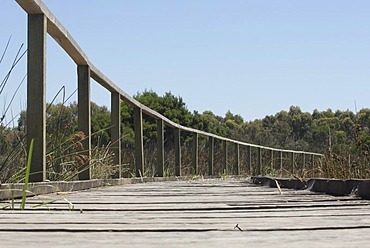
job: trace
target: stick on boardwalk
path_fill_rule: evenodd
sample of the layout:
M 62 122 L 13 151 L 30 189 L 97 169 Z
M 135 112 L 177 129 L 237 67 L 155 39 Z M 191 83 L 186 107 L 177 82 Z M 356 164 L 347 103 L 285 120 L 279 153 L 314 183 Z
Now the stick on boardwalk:
M 66 194 L 51 194 L 28 199 L 28 211 L 0 211 L 0 237 L 1 247 L 69 247 L 187 247 L 191 246 L 202 247 L 296 247 L 301 244 L 307 247 L 365 247 L 369 244 L 370 218 L 370 208 L 369 201 L 357 199 L 353 197 L 336 197 L 318 194 L 307 191 L 284 190 L 282 195 L 274 188 L 260 187 L 250 184 L 248 180 L 230 180 L 210 179 L 212 180 L 159 182 L 100 188 Z M 30 209 L 33 205 L 58 198 L 56 202 L 48 205 L 49 210 L 45 207 Z M 69 211 L 70 206 L 64 198 L 73 203 L 74 211 Z

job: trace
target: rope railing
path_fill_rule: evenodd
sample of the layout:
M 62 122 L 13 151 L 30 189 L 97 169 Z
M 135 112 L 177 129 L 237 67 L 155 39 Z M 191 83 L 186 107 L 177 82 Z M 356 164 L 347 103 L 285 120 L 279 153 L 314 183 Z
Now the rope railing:
M 234 144 L 236 157 L 234 168 L 234 174 L 240 174 L 240 146 L 246 147 L 249 159 L 249 166 L 251 166 L 252 148 L 257 150 L 257 168 L 252 174 L 263 175 L 262 150 L 270 151 L 269 155 L 272 167 L 275 159 L 273 153 L 279 153 L 280 169 L 283 170 L 283 154 L 290 154 L 291 169 L 294 170 L 295 156 L 302 156 L 302 167 L 306 162 L 306 156 L 311 156 L 311 162 L 312 166 L 316 157 L 320 159 L 325 155 L 310 152 L 273 148 L 234 140 L 199 130 L 180 125 L 174 122 L 157 112 L 142 104 L 129 95 L 114 83 L 93 65 L 74 39 L 41 0 L 15 0 L 28 14 L 28 58 L 27 115 L 27 124 L 28 145 L 31 139 L 35 139 L 35 148 L 33 152 L 30 182 L 45 181 L 46 177 L 46 112 L 45 108 L 46 104 L 45 98 L 46 74 L 45 64 L 46 56 L 46 35 L 49 34 L 64 50 L 77 65 L 78 81 L 78 129 L 88 137 L 84 142 L 85 156 L 91 156 L 90 77 L 111 93 L 111 130 L 112 150 L 115 154 L 114 161 L 116 165 L 121 165 L 121 125 L 120 110 L 121 100 L 134 107 L 135 154 L 136 176 L 141 176 L 145 173 L 144 160 L 143 137 L 143 113 L 157 120 L 157 176 L 164 176 L 164 127 L 174 128 L 175 172 L 176 176 L 181 176 L 181 145 L 180 132 L 188 132 L 193 134 L 192 164 L 194 173 L 198 174 L 198 157 L 199 149 L 198 145 L 199 135 L 208 137 L 209 156 L 208 161 L 208 175 L 214 175 L 214 144 L 215 140 L 221 141 L 223 145 L 223 169 L 226 170 L 228 154 L 227 145 Z M 87 163 L 79 176 L 79 180 L 87 180 L 91 178 L 90 167 Z

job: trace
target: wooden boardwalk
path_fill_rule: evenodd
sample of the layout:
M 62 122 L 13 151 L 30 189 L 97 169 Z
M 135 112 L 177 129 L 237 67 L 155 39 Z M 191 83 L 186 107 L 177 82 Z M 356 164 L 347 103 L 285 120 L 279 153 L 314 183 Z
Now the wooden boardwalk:
M 157 182 L 151 183 L 106 187 L 79 192 L 51 194 L 28 199 L 27 211 L 0 210 L 0 247 L 139 247 L 295 247 L 299 246 L 310 247 L 370 247 L 370 202 L 352 197 L 336 197 L 304 191 L 299 191 L 284 189 L 282 193 L 273 188 L 255 186 L 247 180 L 231 180 L 211 179 L 209 180 Z M 31 209 L 31 207 L 43 202 L 57 200 L 49 205 Z M 2 202 L 0 206 L 4 207 L 8 203 Z

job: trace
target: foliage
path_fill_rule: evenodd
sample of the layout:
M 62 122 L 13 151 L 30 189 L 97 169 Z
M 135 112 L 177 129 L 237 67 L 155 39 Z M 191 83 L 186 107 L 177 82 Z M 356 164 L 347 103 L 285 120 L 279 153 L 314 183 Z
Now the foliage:
M 297 106 L 293 106 L 287 111 L 282 111 L 259 120 L 245 121 L 241 116 L 228 111 L 224 117 L 218 116 L 210 111 L 206 111 L 202 113 L 189 111 L 183 99 L 169 92 L 161 96 L 151 90 L 135 94 L 135 99 L 161 114 L 167 118 L 180 124 L 233 139 L 256 144 L 280 148 L 311 151 L 328 154 L 320 168 L 320 174 L 327 176 L 332 176 L 352 177 L 345 173 L 333 173 L 342 170 L 358 177 L 366 177 L 369 166 L 370 128 L 370 109 L 361 109 L 358 113 L 338 110 L 334 112 L 330 109 L 323 111 L 314 110 L 312 113 L 304 112 Z M 62 104 L 50 104 L 47 108 L 47 128 L 48 166 L 49 178 L 55 180 L 62 178 L 73 179 L 78 172 L 78 165 L 83 162 L 81 143 L 86 137 L 77 131 L 77 103 L 72 103 L 67 106 Z M 93 147 L 101 148 L 101 151 L 95 150 L 95 158 L 91 161 L 96 161 L 96 167 L 107 178 L 117 173 L 117 169 L 112 171 L 103 164 L 112 164 L 111 155 L 108 151 L 110 144 L 110 112 L 108 108 L 92 104 L 92 141 Z M 26 125 L 25 112 L 19 118 L 17 128 L 7 128 L 0 125 L 0 170 L 4 181 L 14 173 L 9 162 L 18 157 L 25 161 L 24 145 L 22 139 Z M 124 170 L 126 177 L 134 172 L 134 141 L 133 108 L 123 102 L 121 108 L 122 134 L 122 162 L 125 166 Z M 150 117 L 144 115 L 144 136 L 145 162 L 148 176 L 155 175 L 154 169 L 156 145 L 156 122 Z M 166 164 L 172 164 L 174 160 L 173 145 L 173 132 L 172 128 L 166 128 L 165 133 Z M 191 154 L 184 151 L 191 149 L 192 135 L 182 131 L 181 137 L 184 148 L 183 159 L 187 171 L 191 171 L 189 163 Z M 207 152 L 206 139 L 200 139 L 199 144 L 203 153 L 200 157 L 202 162 L 207 163 Z M 342 165 L 347 163 L 347 169 L 335 169 L 334 164 Z M 222 146 L 218 144 L 214 153 L 219 154 Z M 19 152 L 15 156 L 10 155 L 15 149 Z M 173 174 L 173 170 L 167 170 L 167 175 Z M 100 176 L 98 171 L 95 176 Z

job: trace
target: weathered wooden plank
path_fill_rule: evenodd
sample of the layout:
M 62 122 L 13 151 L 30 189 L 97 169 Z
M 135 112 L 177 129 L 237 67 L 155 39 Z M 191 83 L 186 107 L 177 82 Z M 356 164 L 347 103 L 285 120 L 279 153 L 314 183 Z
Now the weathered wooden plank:
M 225 231 L 189 232 L 185 233 L 180 231 L 158 233 L 137 231 L 138 232 L 92 232 L 68 233 L 68 238 L 66 238 L 66 233 L 61 232 L 51 233 L 45 232 L 41 233 L 37 233 L 38 240 L 35 240 L 35 233 L 20 233 L 12 232 L 0 233 L 3 247 L 18 247 L 22 246 L 35 247 L 74 247 L 74 246 L 95 248 L 96 247 L 121 247 L 128 242 L 130 247 L 150 247 L 173 248 L 176 241 L 176 247 L 181 248 L 190 247 L 203 247 L 207 248 L 222 247 L 283 247 L 368 247 L 368 229 L 336 230 L 296 231 L 288 234 L 286 231 L 278 231 L 267 233 L 263 231 L 248 231 L 240 232 L 239 230 L 231 228 L 231 230 L 226 232 Z
M 139 220 L 139 221 L 147 219 L 148 220 L 168 221 L 173 218 L 176 221 L 184 220 L 191 221 L 192 219 L 196 219 L 201 222 L 203 217 L 209 220 L 228 219 L 249 219 L 249 221 L 258 221 L 259 218 L 263 218 L 267 219 L 272 218 L 315 218 L 319 217 L 330 218 L 341 218 L 348 219 L 353 217 L 366 219 L 366 222 L 369 217 L 368 207 L 350 208 L 340 208 L 334 207 L 330 209 L 318 209 L 311 211 L 307 211 L 303 209 L 293 209 L 290 211 L 283 211 L 278 209 L 274 211 L 264 211 L 260 210 L 250 211 L 230 211 L 225 214 L 225 212 L 217 211 L 174 211 L 170 212 L 166 211 L 156 211 L 154 215 L 152 211 L 126 211 L 124 219 L 117 219 L 115 214 L 112 215 L 110 211 L 97 211 L 93 212 L 95 218 L 91 218 L 91 214 L 79 215 L 79 211 L 75 212 L 69 212 L 63 211 L 53 212 L 53 218 L 45 218 L 45 214 L 50 214 L 50 211 L 25 211 L 21 214 L 17 213 L 0 213 L 0 224 L 5 225 L 8 223 L 17 224 L 21 224 L 25 222 L 24 215 L 27 215 L 30 220 L 26 223 L 30 224 L 39 223 L 63 223 L 68 224 L 89 223 L 94 224 L 120 223 L 124 221 L 130 222 Z M 78 218 L 71 220 L 71 216 L 78 216 Z M 82 213 L 89 213 L 85 211 Z
M 349 197 L 336 197 L 316 194 L 309 191 L 296 191 L 283 189 L 283 196 L 276 189 L 252 187 L 244 184 L 236 185 L 228 184 L 217 187 L 211 184 L 205 182 L 201 183 L 160 182 L 149 184 L 127 186 L 123 191 L 121 187 L 112 187 L 82 192 L 66 194 L 56 194 L 53 199 L 58 199 L 68 198 L 71 202 L 83 204 L 85 206 L 107 209 L 106 204 L 116 207 L 120 205 L 130 205 L 134 208 L 142 204 L 148 204 L 153 206 L 145 206 L 151 208 L 156 205 L 171 207 L 173 203 L 175 208 L 189 207 L 193 204 L 202 203 L 201 208 L 209 208 L 208 205 L 228 209 L 237 209 L 244 210 L 280 206 L 286 208 L 310 207 L 357 206 L 368 205 L 368 201 L 362 201 L 357 198 Z M 41 203 L 41 199 L 48 202 L 50 195 L 46 195 L 35 198 L 30 198 L 28 202 L 34 204 Z M 66 209 L 67 204 L 49 204 L 50 207 L 60 205 Z M 246 190 L 239 190 L 244 186 Z M 206 180 L 212 182 L 213 180 Z
M 203 247 L 225 247 L 231 244 L 236 247 L 244 247 L 248 245 L 264 246 L 268 244 L 278 247 L 284 247 L 288 244 L 298 246 L 328 246 L 328 241 L 334 246 L 365 246 L 370 242 L 367 234 L 370 229 L 370 202 L 349 196 L 337 197 L 319 194 L 304 190 L 299 191 L 284 189 L 282 195 L 274 188 L 254 186 L 247 179 L 231 180 L 209 179 L 210 180 L 158 182 L 101 188 L 78 192 L 59 194 L 50 194 L 28 199 L 29 206 L 56 199 L 56 203 L 49 204 L 49 210 L 38 208 L 22 212 L 14 211 L 0 211 L 0 235 L 1 245 L 5 247 L 18 247 L 22 245 L 34 246 L 47 245 L 54 247 L 83 244 L 87 247 L 107 246 L 112 247 L 129 239 L 132 247 L 155 246 L 166 247 L 166 244 L 188 247 L 189 245 Z M 243 232 L 234 227 L 238 224 Z M 268 243 L 272 240 L 277 243 Z M 74 211 L 68 210 L 74 207 Z
M 122 214 L 117 214 L 120 218 L 108 222 L 101 219 L 101 221 L 93 221 L 86 219 L 79 223 L 72 220 L 80 218 L 75 214 L 69 216 L 69 221 L 67 218 L 63 221 L 52 221 L 54 217 L 49 217 L 48 223 L 40 222 L 24 221 L 20 223 L 9 223 L 0 227 L 0 231 L 9 231 L 22 230 L 31 232 L 42 231 L 53 231 L 68 230 L 72 232 L 85 231 L 107 231 L 126 232 L 143 230 L 144 231 L 160 231 L 164 232 L 168 230 L 175 231 L 177 230 L 186 232 L 187 231 L 203 230 L 224 231 L 232 231 L 236 223 L 246 231 L 290 231 L 309 230 L 352 229 L 366 229 L 370 230 L 370 221 L 368 215 L 364 221 L 364 216 L 351 216 L 351 218 L 346 218 L 343 216 L 337 217 L 333 216 L 325 217 L 321 216 L 317 217 L 278 217 L 272 218 L 268 217 L 255 219 L 248 218 L 228 219 L 210 219 L 205 216 L 203 218 L 183 219 L 172 218 L 170 213 L 167 218 L 159 219 L 135 219 L 129 220 L 125 219 L 121 220 L 123 216 Z M 300 225 L 295 224 L 300 223 Z

